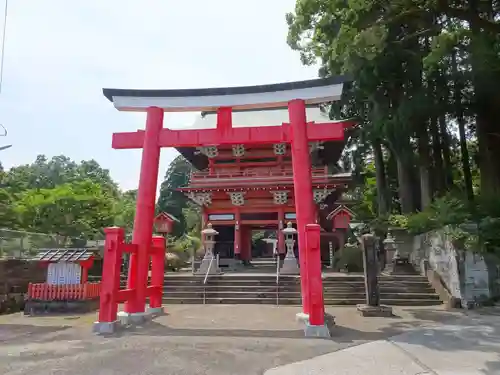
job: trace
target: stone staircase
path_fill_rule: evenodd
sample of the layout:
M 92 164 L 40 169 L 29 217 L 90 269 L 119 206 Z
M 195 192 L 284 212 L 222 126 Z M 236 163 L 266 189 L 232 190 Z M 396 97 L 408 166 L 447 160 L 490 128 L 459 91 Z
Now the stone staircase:
M 276 276 L 272 274 L 229 274 L 209 276 L 207 284 L 203 285 L 204 276 L 195 276 L 183 274 L 167 274 L 165 278 L 163 303 L 168 304 L 272 304 L 289 305 L 301 305 L 300 288 L 300 279 L 295 276 L 280 276 L 279 285 L 276 285 Z M 381 303 L 389 305 L 420 306 L 441 304 L 439 297 L 431 286 L 426 278 L 418 275 L 379 276 L 379 283 L 381 294 Z M 323 280 L 325 305 L 354 305 L 365 302 L 364 279 L 363 275 L 348 275 L 330 276 L 326 275 Z

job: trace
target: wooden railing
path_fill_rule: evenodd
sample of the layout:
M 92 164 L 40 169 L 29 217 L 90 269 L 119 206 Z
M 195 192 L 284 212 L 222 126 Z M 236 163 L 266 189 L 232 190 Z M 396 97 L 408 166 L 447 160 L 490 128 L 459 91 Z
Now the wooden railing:
M 100 288 L 101 284 L 99 283 L 91 283 L 67 285 L 55 285 L 43 283 L 30 283 L 28 287 L 28 299 L 49 301 L 58 300 L 85 300 L 98 298 L 100 294 Z
M 293 177 L 293 172 L 291 168 L 282 169 L 274 168 L 251 168 L 251 169 L 228 171 L 218 171 L 216 170 L 211 173 L 208 171 L 197 171 L 191 173 L 191 181 L 210 179 L 225 178 L 268 177 Z M 322 166 L 318 168 L 312 168 L 312 177 L 324 177 L 328 176 L 328 170 Z

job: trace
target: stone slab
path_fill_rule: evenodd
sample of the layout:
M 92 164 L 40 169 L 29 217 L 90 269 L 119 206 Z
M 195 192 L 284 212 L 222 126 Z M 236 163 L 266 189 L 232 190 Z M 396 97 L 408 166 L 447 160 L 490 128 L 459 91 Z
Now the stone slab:
M 93 323 L 93 327 L 92 331 L 97 334 L 111 334 L 116 332 L 119 327 L 120 323 L 117 319 L 116 321 L 112 322 L 99 322 L 97 321 Z
M 306 323 L 304 330 L 305 337 L 327 338 L 331 337 L 329 329 L 326 325 L 311 325 L 308 323 Z
M 361 316 L 366 317 L 391 317 L 393 316 L 392 307 L 383 305 L 377 306 L 372 306 L 361 304 L 362 305 L 357 305 L 357 310 L 360 314 Z
M 118 315 L 118 319 L 121 324 L 124 325 L 131 325 L 144 323 L 144 322 L 152 317 L 152 316 L 149 312 L 133 313 L 128 313 L 123 311 L 119 311 L 117 315 Z
M 99 299 L 93 299 L 91 300 L 80 300 L 60 301 L 54 300 L 50 301 L 38 300 L 27 300 L 24 309 L 24 315 L 29 315 L 33 316 L 37 315 L 54 314 L 82 314 L 97 310 L 99 307 Z
M 154 308 L 148 306 L 146 309 L 146 313 L 152 316 L 157 316 L 164 315 L 165 313 L 165 311 L 163 307 Z
M 376 341 L 369 343 L 352 347 L 303 361 L 294 363 L 271 369 L 265 372 L 264 375 L 357 375 L 363 374 L 378 375 L 422 375 L 431 374 L 424 368 L 409 358 L 407 354 L 395 345 L 386 341 Z

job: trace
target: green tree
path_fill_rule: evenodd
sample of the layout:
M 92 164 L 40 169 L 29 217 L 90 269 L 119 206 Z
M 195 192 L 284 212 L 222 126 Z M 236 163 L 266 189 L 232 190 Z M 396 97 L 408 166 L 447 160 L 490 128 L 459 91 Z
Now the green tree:
M 358 168 L 363 168 L 364 158 L 375 160 L 379 215 L 397 211 L 408 213 L 427 207 L 435 197 L 460 189 L 471 200 L 471 182 L 473 174 L 467 144 L 477 138 L 482 190 L 484 194 L 494 192 L 500 184 L 496 180 L 500 178 L 499 145 L 494 147 L 499 138 L 490 136 L 497 132 L 493 126 L 500 110 L 498 90 L 494 89 L 500 69 L 498 22 L 499 11 L 492 1 L 415 2 L 383 1 L 297 0 L 294 12 L 287 15 L 289 27 L 288 44 L 300 52 L 304 64 L 320 62 L 320 76 L 348 74 L 355 79 L 342 101 L 331 107 L 332 116 L 359 117 L 361 124 L 354 137 L 361 150 Z M 391 174 L 396 177 L 398 190 L 396 200 L 390 198 L 387 188 L 392 178 Z M 385 198 L 390 205 L 387 211 L 384 206 Z
M 119 195 L 115 202 L 115 214 L 114 225 L 125 229 L 126 233 L 132 233 L 133 228 L 136 206 L 137 190 L 130 190 L 124 192 Z
M 183 156 L 180 155 L 173 160 L 168 169 L 160 189 L 160 193 L 157 204 L 157 211 L 162 212 L 166 212 L 174 216 L 179 219 L 179 223 L 175 223 L 173 233 L 174 236 L 179 237 L 186 233 L 186 220 L 183 212 L 188 206 L 189 199 L 181 192 L 177 190 L 177 189 L 188 185 L 191 172 L 193 167 Z
M 20 194 L 19 198 L 15 203 L 15 209 L 19 215 L 21 224 L 23 228 L 33 232 L 50 233 L 56 234 L 63 238 L 63 244 L 70 238 L 83 238 L 90 239 L 102 236 L 102 229 L 113 224 L 114 217 L 113 206 L 113 198 L 97 184 L 89 180 L 64 184 L 48 189 L 30 189 Z

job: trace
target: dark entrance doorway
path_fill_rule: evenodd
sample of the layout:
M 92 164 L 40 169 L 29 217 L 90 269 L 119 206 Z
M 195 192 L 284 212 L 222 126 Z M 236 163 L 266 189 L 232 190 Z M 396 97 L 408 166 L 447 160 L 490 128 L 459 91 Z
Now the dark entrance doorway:
M 221 258 L 234 258 L 234 241 L 235 231 L 233 226 L 215 226 L 213 227 L 219 234 L 215 237 L 216 245 L 215 243 L 214 254 L 219 256 Z

